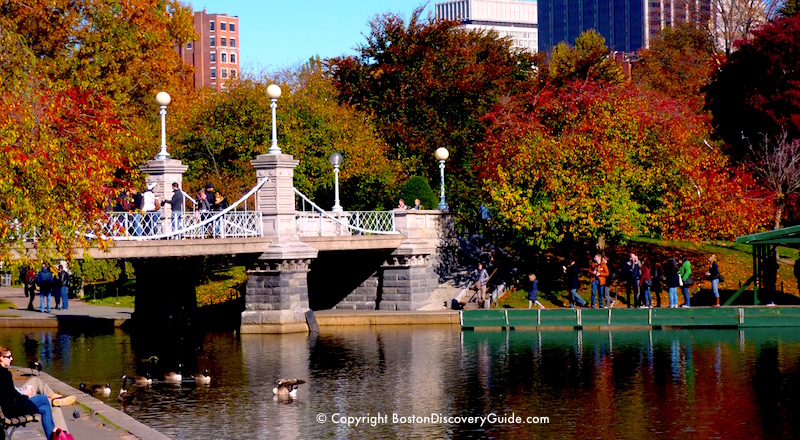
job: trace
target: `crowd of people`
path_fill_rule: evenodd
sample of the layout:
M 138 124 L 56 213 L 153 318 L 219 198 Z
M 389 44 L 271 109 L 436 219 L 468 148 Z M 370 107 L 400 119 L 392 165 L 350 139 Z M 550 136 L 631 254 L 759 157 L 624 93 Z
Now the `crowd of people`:
M 51 309 L 51 299 L 54 299 L 55 310 L 68 310 L 69 304 L 69 300 L 70 285 L 72 278 L 72 273 L 66 261 L 61 260 L 57 266 L 51 268 L 47 263 L 43 263 L 39 272 L 37 272 L 31 267 L 23 266 L 20 270 L 20 277 L 24 285 L 24 293 L 29 299 L 27 310 L 34 311 L 34 299 L 36 295 L 36 288 L 39 287 L 40 301 L 39 308 L 42 313 L 50 313 Z
M 615 271 L 611 270 L 608 256 L 599 254 L 594 255 L 586 271 L 572 258 L 568 259 L 560 268 L 564 278 L 564 289 L 571 308 L 579 307 L 588 308 L 613 308 L 622 294 L 628 307 L 643 308 L 661 307 L 661 295 L 666 289 L 669 308 L 687 308 L 691 306 L 691 295 L 690 288 L 694 285 L 697 274 L 693 273 L 690 261 L 685 257 L 670 257 L 664 263 L 646 258 L 640 259 L 634 252 Z M 716 255 L 711 255 L 708 259 L 709 269 L 702 275 L 711 282 L 711 290 L 714 296 L 712 307 L 720 307 L 719 285 L 724 279 L 719 269 Z M 522 286 L 527 293 L 529 309 L 534 307 L 545 308 L 539 300 L 539 280 L 536 274 L 529 273 Z M 587 272 L 590 281 L 589 302 L 579 294 L 581 274 Z M 679 291 L 682 297 L 682 303 L 679 302 Z
M 617 295 L 611 296 L 611 283 L 616 281 L 617 288 L 625 290 L 627 307 L 646 308 L 653 308 L 653 295 L 656 299 L 656 307 L 661 307 L 661 294 L 666 287 L 670 308 L 682 307 L 687 308 L 691 306 L 690 288 L 695 282 L 690 261 L 684 257 L 677 258 L 671 257 L 662 263 L 645 258 L 640 260 L 635 253 L 631 253 L 628 258 L 616 273 L 609 270 L 609 260 L 607 256 L 599 254 L 594 256 L 588 269 L 591 282 L 590 301 L 584 300 L 578 293 L 581 269 L 573 257 L 566 265 L 562 266 L 570 307 L 611 308 L 616 303 Z M 715 303 L 711 305 L 719 308 L 719 284 L 722 279 L 715 254 L 708 258 L 710 268 L 704 274 L 711 282 Z M 683 303 L 679 305 L 678 289 L 682 292 Z
M 173 194 L 171 199 L 161 201 L 154 193 L 157 183 L 151 182 L 146 187 L 144 191 L 140 192 L 135 189 L 120 193 L 113 207 L 113 211 L 117 213 L 130 213 L 131 218 L 127 233 L 134 236 L 147 236 L 156 235 L 164 232 L 160 225 L 161 215 L 161 209 L 167 205 L 171 207 L 171 215 L 170 224 L 173 232 L 185 228 L 185 217 L 187 197 L 177 182 L 171 183 Z M 214 213 L 227 209 L 229 204 L 224 195 L 214 189 L 213 184 L 209 183 L 204 188 L 198 191 L 194 200 L 200 221 L 210 218 Z M 208 228 L 209 234 L 219 235 L 221 231 L 221 222 L 217 221 L 212 228 Z

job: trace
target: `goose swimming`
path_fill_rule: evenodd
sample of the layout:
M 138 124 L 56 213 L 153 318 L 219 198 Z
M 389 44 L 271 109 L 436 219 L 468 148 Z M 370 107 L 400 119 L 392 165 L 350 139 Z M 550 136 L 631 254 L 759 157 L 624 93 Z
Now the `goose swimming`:
M 305 381 L 300 379 L 279 379 L 277 382 L 277 387 L 272 390 L 274 394 L 280 397 L 289 397 L 293 398 L 296 397 L 297 393 L 298 386 L 305 383 Z

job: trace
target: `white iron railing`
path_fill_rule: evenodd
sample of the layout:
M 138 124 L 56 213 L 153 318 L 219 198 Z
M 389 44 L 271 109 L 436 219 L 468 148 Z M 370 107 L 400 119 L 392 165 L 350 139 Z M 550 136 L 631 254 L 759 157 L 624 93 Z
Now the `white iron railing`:
M 360 211 L 338 212 L 327 212 L 311 201 L 303 194 L 295 188 L 294 192 L 300 201 L 300 210 L 296 209 L 296 218 L 297 232 L 299 236 L 339 236 L 362 235 L 391 235 L 400 233 L 395 229 L 395 219 L 393 211 Z
M 263 233 L 262 213 L 258 211 L 242 211 L 234 210 L 260 189 L 268 179 L 263 179 L 241 198 L 224 210 L 216 212 L 185 212 L 177 216 L 162 216 L 161 212 L 136 213 L 122 212 L 110 212 L 103 226 L 103 238 L 118 241 L 129 241 L 152 240 L 168 238 L 191 239 L 245 237 L 262 237 Z M 88 234 L 87 237 L 94 238 L 94 234 Z

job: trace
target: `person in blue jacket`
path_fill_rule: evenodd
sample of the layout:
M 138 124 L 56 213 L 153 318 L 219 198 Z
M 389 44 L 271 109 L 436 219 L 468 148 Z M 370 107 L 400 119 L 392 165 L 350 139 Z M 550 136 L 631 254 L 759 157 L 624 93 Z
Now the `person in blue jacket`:
M 529 309 L 531 309 L 533 304 L 535 304 L 541 309 L 545 308 L 538 300 L 538 281 L 534 273 L 529 275 L 530 286 L 528 295 L 529 305 Z
M 37 275 L 36 282 L 40 289 L 40 312 L 44 313 L 45 311 L 44 302 L 46 296 L 47 299 L 47 305 L 46 312 L 50 314 L 51 297 L 54 280 L 47 264 L 43 262 L 42 269 Z

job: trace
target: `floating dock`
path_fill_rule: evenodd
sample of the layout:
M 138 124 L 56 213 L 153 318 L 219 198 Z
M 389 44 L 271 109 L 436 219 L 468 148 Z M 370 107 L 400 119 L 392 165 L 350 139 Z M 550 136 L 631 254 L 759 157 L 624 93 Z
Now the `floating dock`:
M 633 328 L 737 328 L 760 327 L 800 327 L 800 307 L 770 307 L 751 306 L 741 307 L 652 308 L 570 309 L 509 309 L 463 310 L 460 314 L 460 322 L 462 329 L 500 329 L 504 330 L 525 329 L 540 329 Z

